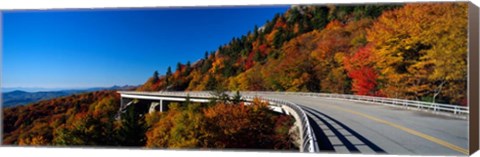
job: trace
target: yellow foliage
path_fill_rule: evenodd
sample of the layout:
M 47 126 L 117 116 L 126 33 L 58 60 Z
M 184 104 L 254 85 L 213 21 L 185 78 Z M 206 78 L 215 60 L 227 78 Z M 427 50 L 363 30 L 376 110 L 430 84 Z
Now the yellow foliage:
M 38 136 L 34 136 L 30 138 L 24 138 L 20 139 L 18 144 L 21 146 L 46 146 L 48 143 L 46 139 L 42 136 L 36 135 Z
M 427 92 L 431 96 L 441 93 L 447 97 L 455 98 L 458 92 L 446 93 L 441 90 L 450 91 L 452 89 L 467 90 L 459 87 L 466 83 L 467 31 L 467 3 L 423 3 L 421 4 L 407 4 L 403 8 L 385 12 L 374 24 L 372 28 L 368 30 L 367 40 L 375 45 L 374 53 L 377 58 L 376 67 L 381 70 L 381 79 L 385 88 L 383 90 L 387 96 L 394 97 L 407 98 L 424 96 Z M 417 93 L 413 95 L 408 93 Z
M 224 58 L 222 57 L 216 57 L 213 63 L 212 64 L 212 68 L 210 70 L 211 73 L 213 74 L 217 72 L 218 71 L 219 71 L 224 68 Z

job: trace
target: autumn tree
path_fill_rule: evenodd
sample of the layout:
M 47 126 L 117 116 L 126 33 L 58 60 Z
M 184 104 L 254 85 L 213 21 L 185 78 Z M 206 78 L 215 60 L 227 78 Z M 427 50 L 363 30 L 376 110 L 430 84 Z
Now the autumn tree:
M 53 143 L 56 145 L 72 145 L 83 146 L 88 145 L 111 146 L 118 145 L 118 143 L 115 134 L 115 130 L 116 126 L 115 123 L 114 116 L 118 110 L 117 106 L 118 102 L 118 97 L 107 96 L 89 105 L 89 108 L 87 112 L 79 112 L 69 117 L 67 121 L 62 125 L 53 131 L 54 136 Z
M 48 145 L 49 142 L 42 136 L 35 136 L 33 137 L 24 139 L 20 139 L 18 145 L 23 146 L 44 146 Z
M 380 79 L 383 87 L 382 92 L 390 97 L 422 99 L 425 97 L 430 97 L 432 102 L 436 102 L 439 96 L 451 103 L 455 103 L 466 98 L 465 91 L 466 82 L 467 31 L 467 3 L 430 3 L 428 4 L 408 4 L 403 8 L 385 12 L 378 20 L 368 32 L 368 41 L 374 44 L 374 52 L 378 59 L 376 66 L 380 71 Z
M 374 59 L 371 51 L 372 47 L 370 44 L 365 47 L 360 49 L 350 57 L 344 60 L 345 64 L 345 68 L 347 69 L 349 78 L 352 78 L 352 91 L 359 95 L 373 95 L 371 96 L 381 95 L 378 92 L 377 82 L 378 74 L 374 67 Z

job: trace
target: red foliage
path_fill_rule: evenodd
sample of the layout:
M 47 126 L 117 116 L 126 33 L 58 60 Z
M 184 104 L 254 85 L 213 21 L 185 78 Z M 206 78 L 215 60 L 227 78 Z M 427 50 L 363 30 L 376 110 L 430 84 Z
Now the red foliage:
M 468 106 L 468 99 L 466 98 L 462 98 L 464 99 L 460 100 L 459 104 L 462 106 Z
M 266 55 L 267 53 L 267 48 L 268 48 L 267 44 L 263 44 L 258 47 L 260 48 L 258 48 L 261 53 Z
M 359 49 L 352 57 L 346 58 L 344 62 L 346 70 L 348 71 L 348 75 L 352 80 L 352 91 L 359 95 L 370 95 L 379 96 L 382 94 L 377 91 L 376 87 L 377 85 L 377 81 L 378 75 L 377 71 L 373 67 L 372 58 L 371 45 L 368 45 Z
M 363 95 L 376 95 L 375 88 L 377 84 L 376 79 L 378 76 L 376 72 L 373 68 L 369 67 L 359 67 L 361 68 L 349 72 L 347 75 L 353 79 L 352 86 L 352 91 L 356 91 L 356 94 Z
M 252 52 L 250 52 L 247 59 L 246 58 L 245 65 L 245 70 L 246 70 L 250 69 L 253 65 L 254 63 L 253 59 L 254 53 Z
M 281 18 L 279 18 L 276 22 L 274 26 L 274 28 L 279 28 L 280 27 L 285 28 L 286 26 L 286 25 L 285 21 Z

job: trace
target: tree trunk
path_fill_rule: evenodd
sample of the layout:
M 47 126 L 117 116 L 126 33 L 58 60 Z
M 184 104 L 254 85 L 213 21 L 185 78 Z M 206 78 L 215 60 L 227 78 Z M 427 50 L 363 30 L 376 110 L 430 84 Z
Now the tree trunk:
M 446 80 L 442 80 L 441 85 L 440 83 L 439 87 L 436 88 L 438 89 L 435 89 L 433 97 L 432 103 L 435 103 L 436 97 L 441 93 L 443 86 L 446 82 Z

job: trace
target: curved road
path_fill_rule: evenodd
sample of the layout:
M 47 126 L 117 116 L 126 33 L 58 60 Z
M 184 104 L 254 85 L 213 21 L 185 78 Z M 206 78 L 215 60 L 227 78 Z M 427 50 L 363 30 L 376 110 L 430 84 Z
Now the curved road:
M 315 133 L 321 152 L 341 153 L 384 154 L 404 154 L 427 155 L 467 155 L 468 141 L 468 121 L 461 119 L 419 111 L 415 111 L 373 104 L 349 101 L 345 100 L 303 96 L 288 95 L 262 94 L 262 96 L 287 100 L 295 103 L 301 106 L 306 112 Z

